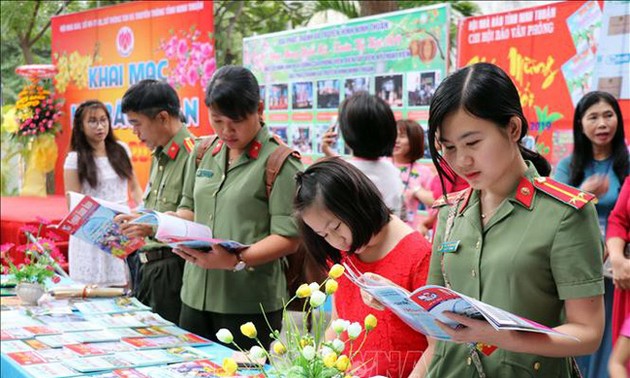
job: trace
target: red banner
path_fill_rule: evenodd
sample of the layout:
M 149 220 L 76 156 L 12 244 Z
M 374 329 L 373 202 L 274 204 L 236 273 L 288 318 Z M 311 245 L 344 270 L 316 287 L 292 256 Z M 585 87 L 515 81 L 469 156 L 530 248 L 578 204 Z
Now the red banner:
M 603 2 L 592 1 L 569 1 L 464 19 L 460 22 L 458 34 L 458 68 L 479 62 L 491 62 L 503 68 L 516 84 L 529 125 L 529 136 L 524 142 L 526 146 L 537 150 L 549 159 L 552 164 L 571 153 L 573 148 L 572 126 L 575 103 L 586 93 L 593 90 L 611 90 L 592 83 L 602 51 L 612 50 L 604 44 L 614 44 L 615 31 L 613 27 L 619 15 L 609 15 L 605 12 Z M 620 81 L 619 90 L 611 92 L 618 98 L 624 117 L 626 142 L 630 135 L 630 101 L 625 95 Z M 623 60 L 627 60 L 627 54 L 622 54 Z M 627 29 L 623 40 L 627 41 Z
M 73 113 L 79 104 L 92 98 L 104 102 L 110 111 L 115 135 L 131 147 L 133 166 L 142 186 L 146 186 L 151 158 L 151 151 L 137 139 L 121 110 L 121 99 L 125 91 L 136 82 L 148 78 L 168 81 L 177 91 L 180 98 L 183 113 L 192 132 L 197 135 L 212 133 L 204 103 L 204 88 L 216 68 L 213 34 L 213 1 L 188 1 L 172 2 L 138 1 L 77 13 L 54 17 L 52 21 L 52 49 L 53 61 L 59 71 L 55 78 L 56 93 L 65 99 L 62 135 L 57 138 L 60 152 L 55 171 L 55 193 L 63 194 L 63 164 L 70 141 Z

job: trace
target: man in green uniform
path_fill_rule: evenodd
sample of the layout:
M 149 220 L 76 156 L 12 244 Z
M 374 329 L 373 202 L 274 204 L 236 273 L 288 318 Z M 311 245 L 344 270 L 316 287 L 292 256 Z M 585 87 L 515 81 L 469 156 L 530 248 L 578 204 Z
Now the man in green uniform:
M 139 82 L 128 89 L 122 100 L 122 111 L 126 114 L 134 132 L 153 152 L 149 181 L 144 196 L 144 208 L 162 212 L 175 211 L 182 197 L 182 187 L 187 159 L 194 146 L 192 136 L 180 120 L 180 102 L 176 92 L 168 83 L 147 79 Z M 147 244 L 128 259 L 134 283 L 134 294 L 138 299 L 167 320 L 178 323 L 181 305 L 180 294 L 184 262 L 181 258 L 172 252 L 171 248 L 152 239 L 154 231 L 150 226 L 128 223 L 129 220 L 136 218 L 138 214 L 117 217 L 117 221 L 121 222 L 123 232 L 130 237 L 142 236 L 147 238 Z M 133 273 L 138 264 L 139 268 L 135 278 Z

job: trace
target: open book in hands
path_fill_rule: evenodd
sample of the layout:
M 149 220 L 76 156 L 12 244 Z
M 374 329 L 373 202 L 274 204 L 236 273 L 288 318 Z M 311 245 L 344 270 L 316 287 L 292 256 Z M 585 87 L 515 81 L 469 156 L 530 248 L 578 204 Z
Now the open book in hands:
M 103 251 L 123 260 L 129 254 L 142 247 L 145 243 L 143 238 L 129 238 L 123 235 L 118 224 L 114 220 L 115 216 L 122 213 L 129 214 L 130 210 L 128 206 L 115 203 L 70 191 L 67 195 L 71 209 L 69 213 L 55 228 L 96 246 Z
M 224 240 L 213 238 L 212 230 L 205 225 L 167 214 L 151 210 L 144 210 L 142 215 L 130 222 L 133 223 L 155 226 L 156 232 L 154 238 L 161 242 L 165 243 L 172 247 L 177 247 L 182 246 L 194 249 L 209 251 L 213 245 L 217 244 L 228 250 L 228 252 L 235 252 L 248 247 L 235 241 Z
M 446 317 L 443 312 L 450 312 L 476 319 L 485 320 L 496 330 L 510 330 L 536 332 L 576 339 L 575 337 L 554 330 L 548 327 L 518 316 L 447 288 L 435 285 L 427 285 L 410 292 L 403 288 L 376 275 L 370 274 L 363 274 L 354 267 L 344 262 L 346 275 L 350 280 L 398 316 L 413 329 L 430 337 L 442 340 L 451 340 L 450 336 L 440 328 L 436 322 L 438 320 L 454 329 L 462 325 Z

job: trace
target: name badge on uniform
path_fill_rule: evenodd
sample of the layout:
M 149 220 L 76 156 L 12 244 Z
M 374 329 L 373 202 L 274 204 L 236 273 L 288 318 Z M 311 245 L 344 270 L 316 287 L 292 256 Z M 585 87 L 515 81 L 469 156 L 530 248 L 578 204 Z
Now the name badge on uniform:
M 456 252 L 460 242 L 459 240 L 455 241 L 450 241 L 442 242 L 438 248 L 438 252 L 445 253 L 449 253 Z
M 209 178 L 213 177 L 214 173 L 212 170 L 205 169 L 201 169 L 201 168 L 197 170 L 196 175 L 198 177 L 202 177 Z

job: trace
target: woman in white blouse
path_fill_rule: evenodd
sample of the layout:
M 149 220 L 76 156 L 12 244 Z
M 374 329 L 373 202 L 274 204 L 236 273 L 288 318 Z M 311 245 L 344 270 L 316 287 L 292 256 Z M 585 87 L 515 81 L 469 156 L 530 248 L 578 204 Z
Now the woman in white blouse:
M 131 166 L 131 154 L 127 145 L 115 139 L 111 125 L 111 117 L 103 102 L 90 100 L 81 104 L 75 111 L 70 150 L 64 164 L 64 177 L 65 191 L 74 191 L 112 202 L 124 204 L 140 205 L 142 198 L 142 191 Z M 93 245 L 70 236 L 69 251 L 70 276 L 76 282 L 103 285 L 126 285 L 125 261 L 112 256 Z

